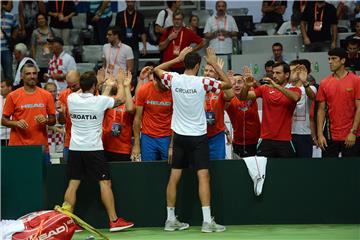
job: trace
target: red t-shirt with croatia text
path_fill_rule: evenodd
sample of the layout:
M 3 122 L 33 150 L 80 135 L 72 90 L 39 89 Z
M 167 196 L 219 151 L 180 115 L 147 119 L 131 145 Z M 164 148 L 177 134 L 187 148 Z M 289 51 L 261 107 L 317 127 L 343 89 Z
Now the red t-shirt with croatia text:
M 136 99 L 136 106 L 140 106 L 143 107 L 142 122 L 141 132 L 150 136 L 154 138 L 158 138 L 172 135 L 171 134 L 171 121 L 173 109 L 173 103 L 171 91 L 162 92 L 155 89 L 155 83 L 151 81 L 141 86 L 137 94 Z
M 322 102 L 327 102 L 329 111 L 330 124 L 330 128 L 332 140 L 339 141 L 344 141 L 351 130 L 355 115 L 356 107 L 355 100 L 360 100 L 360 77 L 350 72 L 343 78 L 338 80 L 332 75 L 329 76 L 320 82 L 319 90 L 317 96 L 316 100 Z M 357 136 L 360 136 L 360 126 L 358 129 Z
M 262 97 L 263 101 L 262 117 L 261 132 L 261 138 L 265 139 L 283 141 L 290 141 L 292 138 L 291 134 L 292 126 L 292 117 L 297 103 L 291 100 L 278 90 L 270 87 L 266 85 L 262 85 L 254 90 L 257 97 Z M 298 93 L 299 97 L 301 94 L 301 90 L 297 87 L 289 87 L 288 90 Z
M 257 144 L 260 136 L 260 123 L 258 111 L 258 106 L 256 100 L 246 100 L 244 101 L 240 100 L 235 96 L 231 101 L 227 109 L 226 110 L 228 114 L 234 130 L 233 143 L 240 145 Z
M 177 38 L 169 42 L 168 46 L 164 49 L 162 53 L 163 55 L 163 60 L 161 61 L 165 62 L 173 59 L 178 56 L 174 54 L 174 46 L 180 46 L 180 48 L 179 52 L 193 43 L 200 44 L 203 40 L 202 38 L 189 29 L 184 27 L 182 27 L 179 33 L 178 32 Z M 162 42 L 167 39 L 170 34 L 174 31 L 172 27 L 168 28 L 167 28 L 165 32 L 161 35 L 160 42 Z M 179 68 L 184 67 L 183 61 L 175 64 L 170 67 L 175 68 Z
M 67 99 L 70 94 L 72 93 L 71 89 L 67 88 L 60 92 L 59 96 L 59 100 L 64 107 L 65 105 L 65 114 L 64 112 L 65 120 L 65 132 L 64 147 L 66 147 L 68 148 L 70 144 L 71 134 L 71 127 L 72 125 L 68 109 Z
M 132 129 L 134 114 L 125 111 L 125 104 L 117 107 L 113 109 L 108 109 L 105 113 L 103 124 L 103 137 L 102 137 L 104 149 L 106 151 L 123 154 L 130 154 L 132 149 Z M 119 136 L 113 136 L 111 129 L 114 122 L 121 125 L 121 131 Z
M 207 125 L 207 133 L 208 137 L 212 137 L 225 130 L 224 118 L 225 104 L 226 102 L 224 98 L 224 91 L 221 91 L 220 94 L 216 94 L 208 91 L 205 97 L 205 111 L 208 112 L 214 112 L 215 116 L 215 124 L 213 125 Z
M 35 116 L 40 114 L 46 117 L 49 115 L 55 115 L 55 106 L 53 98 L 51 94 L 45 90 L 37 87 L 34 93 L 26 93 L 23 86 L 22 87 L 12 92 L 7 96 L 3 111 L 3 115 L 7 117 L 11 117 L 14 122 L 23 119 L 29 124 L 28 128 L 24 129 L 16 127 L 11 129 L 9 143 L 10 146 L 23 145 L 44 145 L 48 153 L 48 146 L 47 125 L 36 123 Z

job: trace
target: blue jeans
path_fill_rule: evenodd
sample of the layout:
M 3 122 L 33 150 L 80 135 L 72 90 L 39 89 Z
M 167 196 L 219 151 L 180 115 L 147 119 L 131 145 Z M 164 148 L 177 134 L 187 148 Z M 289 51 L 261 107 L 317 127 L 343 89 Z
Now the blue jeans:
M 224 160 L 225 158 L 225 136 L 224 132 L 221 132 L 216 135 L 212 137 L 208 138 L 208 142 L 210 151 L 210 160 Z
M 11 51 L 9 50 L 2 50 L 1 53 L 1 65 L 3 70 L 4 76 L 5 78 L 10 80 L 12 81 L 14 80 L 13 73 L 12 62 L 13 64 L 13 56 Z
M 168 150 L 171 138 L 170 136 L 163 137 L 157 138 L 150 137 L 149 135 L 141 133 L 141 137 L 140 141 L 141 149 L 141 157 L 142 161 L 168 160 Z

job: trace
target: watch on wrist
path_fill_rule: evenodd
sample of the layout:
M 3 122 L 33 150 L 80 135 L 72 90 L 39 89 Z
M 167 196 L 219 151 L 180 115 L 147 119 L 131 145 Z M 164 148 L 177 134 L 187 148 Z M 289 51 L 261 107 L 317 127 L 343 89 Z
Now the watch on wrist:
M 351 133 L 355 135 L 357 134 L 357 129 L 351 129 Z

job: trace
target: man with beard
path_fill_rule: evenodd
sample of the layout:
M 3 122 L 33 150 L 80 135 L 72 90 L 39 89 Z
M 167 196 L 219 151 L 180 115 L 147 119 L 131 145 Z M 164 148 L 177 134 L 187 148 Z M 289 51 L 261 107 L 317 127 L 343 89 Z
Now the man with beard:
M 250 90 L 254 83 L 253 77 L 245 73 L 245 85 L 242 89 L 240 95 L 240 100 L 256 100 L 257 97 L 263 97 L 262 123 L 261 128 L 261 140 L 258 145 L 257 155 L 268 157 L 281 157 L 286 158 L 295 156 L 295 151 L 291 142 L 292 138 L 291 134 L 292 118 L 295 107 L 301 96 L 301 90 L 297 87 L 285 87 L 288 82 L 290 71 L 289 65 L 283 62 L 273 64 L 273 79 L 269 78 L 264 78 L 266 84 L 262 85 L 254 90 Z
M 37 84 L 37 68 L 31 64 L 25 64 L 22 69 L 22 79 L 24 83 L 24 87 L 19 88 L 8 95 L 4 106 L 2 118 L 2 125 L 11 128 L 9 143 L 10 146 L 25 145 L 44 145 L 46 154 L 45 159 L 46 163 L 50 163 L 50 158 L 49 154 L 47 130 L 47 125 L 50 126 L 54 125 L 56 121 L 55 116 L 55 107 L 52 95 L 47 91 L 36 86 Z

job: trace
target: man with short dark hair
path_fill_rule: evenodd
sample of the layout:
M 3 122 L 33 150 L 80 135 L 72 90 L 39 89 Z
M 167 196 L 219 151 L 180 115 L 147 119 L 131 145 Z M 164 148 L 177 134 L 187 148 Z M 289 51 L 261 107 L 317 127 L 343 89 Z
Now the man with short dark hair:
M 120 39 L 121 34 L 119 27 L 108 27 L 106 38 L 107 36 L 108 43 L 103 46 L 103 67 L 107 74 L 112 74 L 116 77 L 120 67 L 125 71 L 129 71 L 133 72 L 134 64 L 134 56 L 131 47 L 123 43 Z
M 358 40 L 353 38 L 347 41 L 347 48 L 346 46 L 347 54 L 348 54 L 347 59 L 345 65 L 349 70 L 354 71 L 360 71 L 360 52 L 359 54 L 360 48 L 360 39 Z
M 245 74 L 245 85 L 242 89 L 240 95 L 240 100 L 254 100 L 258 97 L 262 97 L 263 101 L 263 105 L 261 131 L 260 141 L 258 145 L 257 155 L 268 157 L 281 157 L 286 158 L 295 156 L 295 151 L 291 142 L 292 138 L 291 134 L 292 118 L 295 107 L 301 96 L 301 90 L 297 87 L 286 87 L 290 73 L 289 65 L 283 62 L 273 64 L 273 79 L 269 78 L 263 78 L 266 84 L 262 85 L 254 90 L 249 90 L 253 85 L 255 80 L 253 78 L 250 69 Z
M 4 106 L 2 118 L 2 125 L 11 128 L 9 144 L 10 146 L 23 145 L 43 145 L 45 149 L 45 162 L 50 164 L 50 160 L 48 144 L 47 127 L 54 125 L 56 121 L 55 116 L 55 107 L 53 99 L 50 93 L 43 89 L 37 87 L 38 80 L 37 77 L 37 68 L 31 64 L 25 64 L 22 69 L 22 79 L 24 83 L 24 86 L 8 94 L 6 102 Z
M 352 157 L 359 156 L 360 140 L 360 133 L 359 129 L 360 117 L 360 78 L 351 72 L 347 71 L 345 67 L 346 57 L 346 51 L 341 48 L 336 48 L 328 51 L 330 68 L 333 73 L 321 81 L 318 93 L 316 100 L 318 101 L 317 124 L 318 143 L 322 151 L 322 157 L 338 157 L 341 151 L 342 157 Z
M 110 231 L 119 231 L 133 226 L 133 222 L 128 222 L 117 216 L 115 208 L 115 201 L 111 187 L 110 172 L 104 153 L 102 138 L 102 126 L 105 110 L 116 107 L 124 103 L 124 93 L 122 83 L 118 78 L 116 82 L 111 82 L 111 77 L 104 85 L 103 95 L 95 96 L 97 83 L 97 79 L 94 72 L 86 72 L 80 76 L 80 83 L 81 93 L 75 92 L 70 94 L 67 99 L 69 112 L 72 124 L 71 131 L 71 137 L 69 151 L 69 161 L 67 167 L 69 182 L 64 198 L 64 202 L 70 204 L 72 212 L 76 202 L 76 193 L 81 181 L 87 176 L 93 178 L 99 182 L 101 197 L 109 218 Z M 119 90 L 115 98 L 109 97 L 112 87 L 116 85 Z
M 271 57 L 271 61 L 272 60 L 276 63 L 280 62 L 284 62 L 288 63 L 288 60 L 282 55 L 283 51 L 283 45 L 281 43 L 277 42 L 273 44 L 272 47 L 273 56 Z
M 275 63 L 273 60 L 268 60 L 265 64 L 264 66 L 265 70 L 265 75 L 266 77 L 270 77 L 271 78 L 273 73 L 272 70 L 272 68 Z
M 204 105 L 206 92 L 210 92 L 219 93 L 221 89 L 231 89 L 231 82 L 219 66 L 214 51 L 210 48 L 207 49 L 207 54 L 206 61 L 213 66 L 219 76 L 220 82 L 212 78 L 196 76 L 200 67 L 201 58 L 198 54 L 193 52 L 191 47 L 187 47 L 173 60 L 164 63 L 155 68 L 155 74 L 160 77 L 163 84 L 169 89 L 171 89 L 174 103 L 174 111 L 172 116 L 171 127 L 173 131 L 173 142 L 171 146 L 173 149 L 171 163 L 171 172 L 167 188 L 167 219 L 164 230 L 168 231 L 183 230 L 188 228 L 189 224 L 178 221 L 175 215 L 175 209 L 177 186 L 181 178 L 182 170 L 190 165 L 197 171 L 199 190 L 199 197 L 202 205 L 203 219 L 202 232 L 220 232 L 225 231 L 226 227 L 216 224 L 211 216 L 210 205 L 210 200 L 209 149 L 207 134 L 206 118 L 205 114 Z M 169 69 L 170 65 L 184 61 L 185 69 L 184 74 L 178 74 L 174 72 L 167 72 L 162 69 Z

